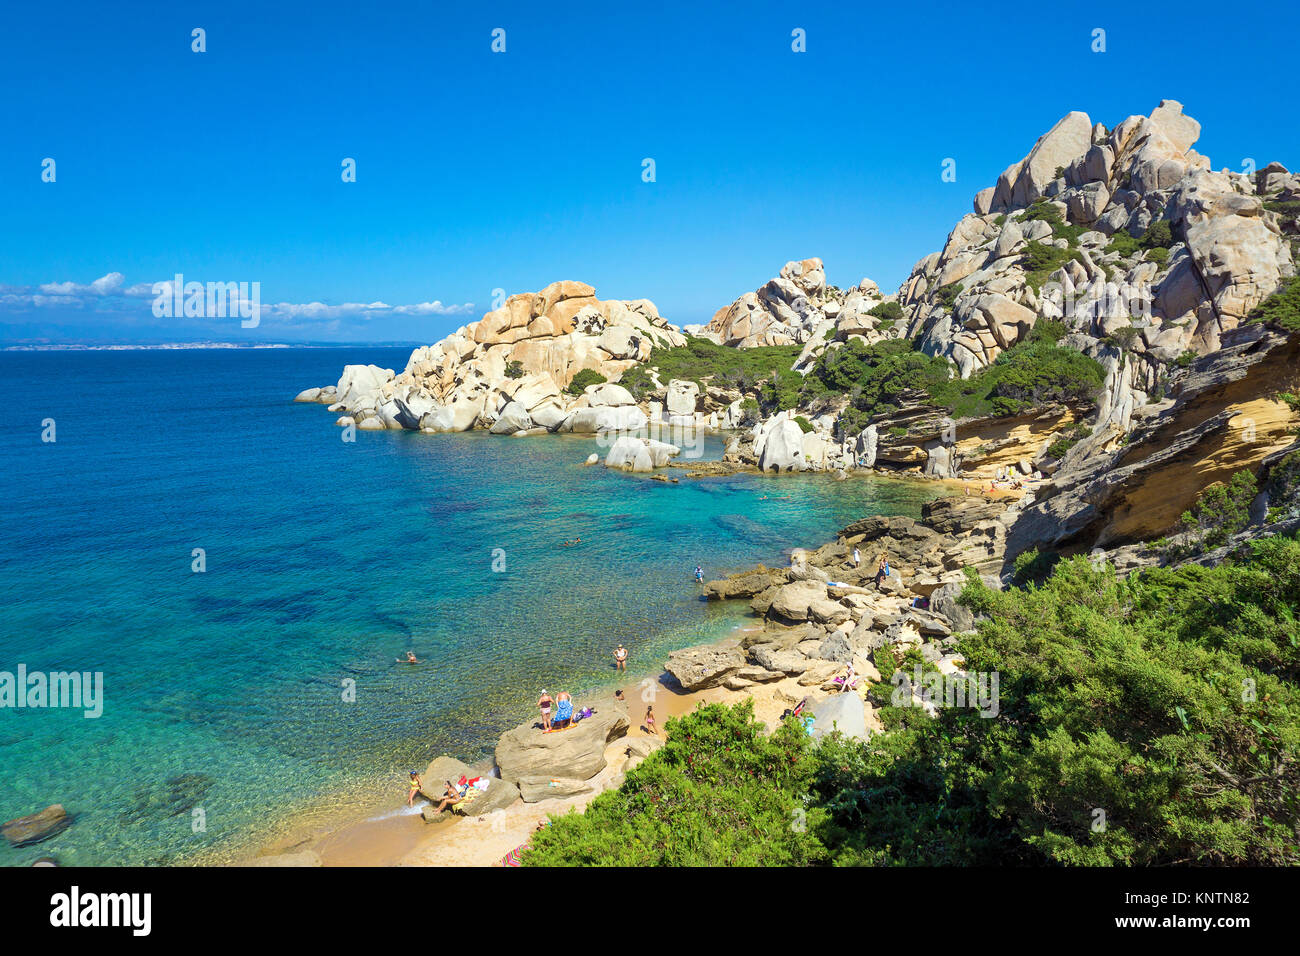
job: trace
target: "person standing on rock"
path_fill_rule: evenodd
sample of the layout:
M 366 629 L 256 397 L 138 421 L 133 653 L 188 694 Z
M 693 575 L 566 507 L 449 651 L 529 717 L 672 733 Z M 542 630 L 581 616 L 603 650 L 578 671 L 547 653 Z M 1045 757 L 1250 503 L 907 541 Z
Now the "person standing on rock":
M 626 672 L 626 661 L 628 653 L 625 647 L 621 643 L 613 654 L 616 662 L 616 669 L 621 672 Z
M 855 569 L 860 568 L 860 552 L 859 548 L 855 546 L 852 553 L 852 562 Z
M 550 713 L 553 702 L 547 690 L 543 689 L 537 704 L 541 714 L 544 732 L 550 732 L 551 728 L 550 721 Z

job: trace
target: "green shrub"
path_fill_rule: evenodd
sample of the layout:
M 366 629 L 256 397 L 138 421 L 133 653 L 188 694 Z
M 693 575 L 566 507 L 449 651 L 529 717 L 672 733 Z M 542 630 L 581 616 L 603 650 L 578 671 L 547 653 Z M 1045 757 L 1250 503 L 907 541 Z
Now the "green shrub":
M 1142 250 L 1148 250 L 1147 258 L 1163 263 L 1167 260 L 1168 249 L 1173 243 L 1172 227 L 1167 220 L 1159 219 L 1150 224 L 1140 238 L 1134 238 L 1125 230 L 1120 230 L 1115 233 L 1105 248 L 1106 252 L 1116 252 L 1127 259 Z M 1156 249 L 1164 249 L 1164 253 L 1156 253 Z
M 1048 342 L 1054 344 L 1067 335 L 1071 331 L 1063 321 L 1039 317 L 1025 340 L 1031 342 Z
M 1081 440 L 1090 434 L 1091 430 L 1085 423 L 1076 422 L 1063 431 L 1061 435 L 1047 448 L 1047 454 L 1051 457 L 1058 459 L 1062 458 L 1065 454 Z
M 789 371 L 802 350 L 802 345 L 772 346 L 744 349 L 720 345 L 702 337 L 688 336 L 686 346 L 677 348 L 654 348 L 644 365 L 658 370 L 660 379 L 664 384 L 673 379 L 694 381 L 702 387 L 707 383 L 746 391 L 754 388 L 762 381 L 770 378 L 774 372 Z
M 1156 247 L 1146 251 L 1146 259 L 1157 263 L 1162 266 L 1167 263 L 1169 252 L 1167 248 Z
M 826 850 L 815 834 L 824 813 L 816 808 L 805 810 L 804 800 L 816 767 L 809 736 L 794 720 L 787 720 L 770 735 L 753 716 L 752 700 L 733 707 L 717 704 L 703 705 L 684 717 L 667 721 L 667 742 L 629 772 L 620 788 L 599 795 L 581 815 L 571 810 L 534 835 L 521 863 L 526 866 L 615 866 L 638 867 L 735 866 L 792 866 L 827 862 Z
M 935 293 L 933 299 L 936 304 L 946 309 L 951 310 L 957 298 L 963 290 L 960 282 L 954 282 L 939 288 Z
M 1044 583 L 1050 576 L 1053 568 L 1060 559 L 1060 555 L 1049 552 L 1042 552 L 1035 547 L 1018 554 L 1013 562 L 1013 580 L 1020 586 Z
M 1016 414 L 1030 407 L 1055 402 L 1081 405 L 1091 403 L 1104 381 L 1104 372 L 1100 364 L 1076 350 L 1058 346 L 1046 341 L 1025 341 L 1004 352 L 992 363 L 965 380 L 955 379 L 932 385 L 930 391 L 933 400 L 959 418 L 991 414 L 1006 415 Z
M 806 434 L 814 431 L 814 427 L 805 416 L 799 415 L 801 416 L 795 416 L 793 420 L 800 428 L 802 432 Z
M 1215 483 L 1202 492 L 1193 508 L 1183 514 L 1180 520 L 1184 530 L 1192 533 L 1200 549 L 1213 549 L 1225 543 L 1229 537 L 1244 529 L 1249 521 L 1249 508 L 1257 492 L 1256 477 L 1248 470 L 1242 470 L 1235 473 L 1227 484 Z
M 511 360 L 506 363 L 505 372 L 506 377 L 512 379 L 517 379 L 522 378 L 525 374 L 522 361 L 516 360 Z
M 1026 283 L 1036 292 L 1040 291 L 1043 283 L 1069 260 L 1083 261 L 1082 253 L 1077 250 L 1047 245 L 1036 240 L 1032 240 L 1027 243 L 1020 263 L 1026 271 Z
M 1289 331 L 1300 331 L 1300 276 L 1295 276 L 1283 281 L 1276 290 L 1249 313 L 1247 321 L 1269 323 Z
M 1104 338 L 1104 342 L 1124 350 L 1131 350 L 1140 338 L 1140 330 L 1130 325 L 1117 329 Z
M 867 311 L 869 315 L 881 320 L 881 325 L 887 321 L 891 326 L 904 318 L 903 309 L 897 301 L 881 302 Z
M 850 341 L 840 348 L 823 353 L 808 372 L 803 387 L 805 396 L 826 393 L 851 395 L 841 423 L 847 433 L 859 431 L 870 417 L 896 410 L 899 398 L 908 390 L 920 390 L 950 378 L 950 365 L 946 359 L 928 356 L 916 350 L 912 341 L 904 339 L 888 339 L 869 346 L 858 340 Z
M 657 390 L 649 370 L 643 365 L 635 365 L 623 371 L 619 378 L 617 383 L 631 394 L 635 400 L 640 401 L 648 395 Z
M 1188 368 L 1199 357 L 1199 353 L 1192 349 L 1187 349 L 1179 355 L 1175 362 L 1181 368 Z
M 567 387 L 567 391 L 574 395 L 582 395 L 585 389 L 589 386 L 606 382 L 608 378 L 592 369 L 581 369 L 573 378 Z

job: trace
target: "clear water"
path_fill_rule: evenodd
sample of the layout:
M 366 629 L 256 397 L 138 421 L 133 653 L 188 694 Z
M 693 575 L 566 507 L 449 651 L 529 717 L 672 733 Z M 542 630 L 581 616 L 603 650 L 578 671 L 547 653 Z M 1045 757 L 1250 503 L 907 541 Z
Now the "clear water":
M 7 427 L 0 431 L 0 588 L 0 671 L 101 671 L 105 687 L 104 716 L 88 720 L 75 710 L 0 709 L 0 821 L 61 801 L 77 819 L 61 836 L 16 850 L 0 841 L 0 864 L 26 864 L 42 854 L 83 865 L 175 862 L 231 840 L 301 803 L 354 785 L 392 782 L 396 806 L 405 772 L 444 752 L 473 759 L 488 753 L 499 733 L 529 714 L 540 689 L 594 688 L 613 682 L 611 649 L 625 642 L 632 670 L 657 670 L 668 650 L 717 638 L 736 625 L 746 608 L 703 603 L 690 574 L 698 562 L 711 575 L 786 559 L 789 545 L 819 542 L 850 520 L 872 513 L 914 513 L 931 491 L 895 482 L 742 476 L 665 483 L 581 465 L 597 444 L 591 437 L 506 438 L 361 432 L 346 444 L 323 406 L 291 403 L 298 389 L 333 382 L 346 362 L 402 368 L 406 349 L 0 353 Z M 409 648 L 426 662 L 412 668 L 394 661 Z M 44 419 L 55 419 L 56 442 L 40 441 Z M 206 572 L 192 571 L 194 548 L 205 550 Z M 194 833 L 193 809 L 202 809 L 207 830 Z M 505 571 L 493 571 L 494 548 L 505 552 Z M 344 681 L 355 682 L 355 702 L 344 701 Z

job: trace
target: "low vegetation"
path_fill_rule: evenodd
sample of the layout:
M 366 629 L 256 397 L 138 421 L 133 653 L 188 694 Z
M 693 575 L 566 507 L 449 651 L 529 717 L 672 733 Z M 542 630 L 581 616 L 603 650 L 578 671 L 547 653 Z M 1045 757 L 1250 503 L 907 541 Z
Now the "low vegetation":
M 1295 276 L 1283 281 L 1279 288 L 1251 311 L 1248 316 L 1248 322 L 1265 322 L 1289 331 L 1300 331 L 1300 276 Z
M 608 378 L 592 369 L 581 369 L 573 378 L 567 387 L 569 393 L 575 395 L 582 395 L 585 389 L 589 386 L 606 382 Z
M 748 706 L 709 705 L 668 724 L 668 743 L 627 774 L 625 784 L 537 833 L 524 865 L 1141 865 L 1294 865 L 1300 862 L 1300 692 L 1300 541 L 1276 536 L 1255 543 L 1247 559 L 1213 568 L 1148 569 L 1125 578 L 1082 557 L 1061 560 L 1035 584 L 994 592 L 973 577 L 961 600 L 981 617 L 975 633 L 958 642 L 970 672 L 999 676 L 998 711 L 989 717 L 971 708 L 941 707 L 933 720 L 918 708 L 890 706 L 887 683 L 874 692 L 886 732 L 863 742 L 832 735 L 816 744 L 790 719 L 765 736 Z
M 1060 346 L 1044 338 L 1030 338 L 997 356 L 994 362 L 973 374 L 968 380 L 952 379 L 932 386 L 929 391 L 935 403 L 947 409 L 954 418 L 990 415 L 1004 416 L 1018 414 L 1032 407 L 1056 402 L 1078 405 L 1090 404 L 1104 382 L 1104 371 L 1099 363 L 1075 350 Z
M 694 381 L 702 387 L 706 384 L 749 390 L 778 372 L 789 372 L 802 350 L 801 345 L 773 346 L 743 349 L 719 345 L 703 337 L 688 336 L 686 346 L 678 348 L 655 348 L 643 366 L 658 370 L 660 380 L 665 384 L 672 379 Z

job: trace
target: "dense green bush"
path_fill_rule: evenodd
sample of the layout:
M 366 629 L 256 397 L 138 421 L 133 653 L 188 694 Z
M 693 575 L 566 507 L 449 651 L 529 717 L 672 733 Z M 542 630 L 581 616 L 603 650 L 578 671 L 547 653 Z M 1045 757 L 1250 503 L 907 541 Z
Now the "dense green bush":
M 1088 227 L 1067 222 L 1057 207 L 1047 197 L 1042 197 L 1029 206 L 1021 218 L 1023 222 L 1037 220 L 1047 222 L 1052 228 L 1053 238 L 1064 239 L 1071 246 L 1076 245 L 1079 238 L 1083 233 L 1089 231 Z
M 665 384 L 672 379 L 691 380 L 702 386 L 708 381 L 716 385 L 750 390 L 777 372 L 790 370 L 802 350 L 801 345 L 773 346 L 744 349 L 719 345 L 705 338 L 688 336 L 686 346 L 677 348 L 654 348 L 644 365 L 658 370 L 660 379 Z
M 1279 537 L 1256 542 L 1248 559 L 1214 568 L 1147 569 L 1126 579 L 1081 557 L 1060 561 L 1040 586 L 994 592 L 973 576 L 961 600 L 980 616 L 976 632 L 958 639 L 969 673 L 998 676 L 997 711 L 942 706 L 933 720 L 919 708 L 891 706 L 887 685 L 870 689 L 886 731 L 863 743 L 831 735 L 814 745 L 790 719 L 765 738 L 748 706 L 707 705 L 670 726 L 666 745 L 630 772 L 620 790 L 599 796 L 582 816 L 570 813 L 536 836 L 525 865 L 1145 865 L 1295 865 L 1300 862 L 1300 692 L 1300 541 Z
M 1075 350 L 1058 346 L 1048 341 L 1031 341 L 1027 340 L 1000 354 L 994 362 L 975 373 L 968 380 L 954 379 L 930 387 L 931 395 L 936 403 L 947 408 L 957 418 L 991 414 L 1006 415 L 1016 414 L 1033 406 L 1056 402 L 1086 404 L 1091 402 L 1104 381 L 1104 372 L 1099 363 Z
M 732 707 L 711 703 L 686 716 L 667 721 L 668 742 L 629 773 L 620 789 L 599 795 L 581 815 L 571 811 L 534 836 L 531 849 L 522 854 L 524 866 L 785 866 L 826 862 L 826 851 L 813 833 L 823 815 L 818 809 L 805 810 L 804 800 L 815 767 L 809 737 L 791 720 L 769 735 L 753 717 L 751 701 Z
M 505 372 L 506 377 L 512 379 L 517 379 L 522 378 L 525 374 L 522 361 L 516 360 L 511 360 L 506 363 Z
M 1214 483 L 1202 492 L 1193 508 L 1182 515 L 1180 520 L 1184 530 L 1193 534 L 1198 548 L 1214 549 L 1248 525 L 1250 505 L 1258 491 L 1255 475 L 1246 469 L 1234 474 L 1228 483 Z
M 797 407 L 805 393 L 805 377 L 789 369 L 784 369 L 772 373 L 771 377 L 761 385 L 760 395 L 763 405 L 768 412 L 788 410 Z
M 887 323 L 891 326 L 904 318 L 902 306 L 896 301 L 889 301 L 880 303 L 868 310 L 868 314 L 881 320 L 881 324 Z
M 1076 422 L 1063 431 L 1059 437 L 1048 447 L 1047 452 L 1049 456 L 1057 459 L 1061 458 L 1082 439 L 1090 434 L 1091 430 L 1085 423 Z
M 1277 290 L 1252 310 L 1247 317 L 1249 322 L 1267 322 L 1290 331 L 1300 331 L 1300 275 L 1284 280 Z
M 1141 237 L 1135 238 L 1122 229 L 1113 234 L 1105 249 L 1108 253 L 1115 252 L 1126 258 L 1135 255 L 1138 251 L 1148 250 L 1148 257 L 1163 263 L 1167 259 L 1168 249 L 1173 243 L 1172 225 L 1166 220 L 1160 219 L 1150 224 Z M 1165 250 L 1164 255 L 1154 252 L 1159 249 Z
M 625 389 L 639 402 L 652 392 L 657 391 L 649 370 L 643 365 L 635 365 L 622 372 L 616 383 Z
M 947 381 L 951 374 L 951 365 L 945 358 L 928 356 L 916 350 L 914 344 L 908 339 L 888 339 L 869 345 L 854 339 L 837 349 L 828 350 L 820 356 L 809 371 L 802 388 L 804 398 L 829 393 L 850 395 L 850 402 L 840 418 L 845 434 L 860 431 L 870 417 L 896 410 L 898 400 L 906 391 L 927 389 L 932 385 Z
M 936 289 L 933 299 L 934 303 L 946 309 L 951 309 L 963 289 L 961 282 L 954 282 Z
M 585 389 L 589 386 L 606 382 L 608 378 L 592 369 L 582 369 L 572 378 L 566 390 L 573 395 L 582 395 Z
M 1036 292 L 1040 290 L 1044 282 L 1063 265 L 1070 260 L 1082 261 L 1082 253 L 1075 249 L 1047 245 L 1036 240 L 1032 240 L 1027 243 L 1020 263 L 1026 271 L 1026 283 Z

